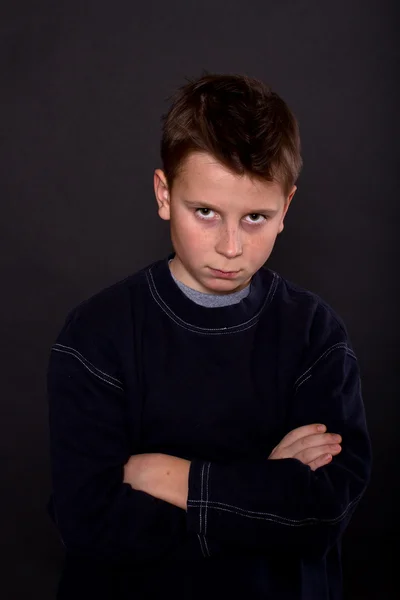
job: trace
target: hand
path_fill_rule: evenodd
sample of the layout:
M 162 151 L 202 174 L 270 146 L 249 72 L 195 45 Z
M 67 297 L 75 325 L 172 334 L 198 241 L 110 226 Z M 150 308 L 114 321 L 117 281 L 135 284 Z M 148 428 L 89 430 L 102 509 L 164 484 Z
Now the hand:
M 313 424 L 300 427 L 289 432 L 273 450 L 268 459 L 274 459 L 295 458 L 299 460 L 304 464 L 309 466 L 313 471 L 329 463 L 333 457 L 341 452 L 341 448 L 340 443 L 342 439 L 340 435 L 336 434 L 327 433 L 325 425 Z
M 174 505 L 185 510 L 187 509 L 188 484 L 190 465 L 190 461 L 176 457 L 159 453 L 148 453 L 131 456 L 124 467 L 124 483 L 130 484 L 133 489 L 146 493 L 154 497 Z
M 124 474 L 123 481 L 130 484 L 132 488 L 137 490 L 142 491 L 146 483 L 145 478 L 147 474 L 148 479 L 151 472 L 151 468 L 158 456 L 154 454 L 139 454 L 137 455 L 132 455 L 124 466 Z

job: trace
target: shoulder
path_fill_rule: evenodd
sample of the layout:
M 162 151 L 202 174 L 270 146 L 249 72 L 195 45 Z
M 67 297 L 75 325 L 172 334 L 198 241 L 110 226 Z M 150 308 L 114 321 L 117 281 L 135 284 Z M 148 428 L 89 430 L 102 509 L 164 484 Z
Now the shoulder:
M 326 301 L 317 294 L 274 272 L 277 279 L 276 291 L 274 297 L 275 307 L 279 314 L 280 320 L 295 331 L 301 330 L 302 335 L 306 344 L 316 344 L 322 347 L 327 344 L 342 343 L 348 343 L 348 334 L 346 326 L 343 320 L 336 310 Z
M 70 352 L 79 352 L 90 360 L 101 362 L 105 359 L 113 362 L 120 361 L 120 355 L 127 351 L 128 342 L 133 339 L 133 328 L 138 316 L 146 305 L 148 290 L 146 271 L 152 265 L 149 265 L 139 271 L 109 286 L 86 299 L 69 311 L 52 348 L 61 351 L 66 349 Z
M 133 274 L 103 289 L 86 299 L 70 310 L 66 318 L 64 328 L 73 325 L 79 325 L 90 330 L 101 330 L 103 331 L 114 328 L 118 323 L 130 318 L 135 310 L 140 310 L 141 303 L 145 302 L 145 298 L 148 288 L 146 276 L 146 272 L 152 265 L 158 263 L 152 263 Z
M 121 310 L 124 311 L 127 303 L 131 303 L 137 297 L 136 290 L 140 288 L 142 278 L 142 271 L 128 277 L 111 285 L 79 303 L 78 305 L 72 308 L 67 317 L 67 322 L 77 321 L 90 327 L 102 327 L 106 324 L 121 316 Z

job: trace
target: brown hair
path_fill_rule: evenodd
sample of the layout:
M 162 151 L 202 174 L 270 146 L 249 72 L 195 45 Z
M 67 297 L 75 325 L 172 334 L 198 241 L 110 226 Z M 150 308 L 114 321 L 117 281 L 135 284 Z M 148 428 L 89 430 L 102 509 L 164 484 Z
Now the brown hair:
M 172 98 L 172 104 L 167 114 L 162 117 L 163 123 L 161 146 L 161 156 L 165 175 L 170 188 L 189 154 L 196 151 L 207 152 L 222 164 L 238 175 L 246 175 L 268 181 L 278 181 L 287 195 L 298 178 L 302 165 L 300 150 L 300 140 L 298 124 L 293 114 L 284 101 L 264 83 L 248 76 L 234 75 L 205 74 L 200 78 L 189 82 L 178 90 Z

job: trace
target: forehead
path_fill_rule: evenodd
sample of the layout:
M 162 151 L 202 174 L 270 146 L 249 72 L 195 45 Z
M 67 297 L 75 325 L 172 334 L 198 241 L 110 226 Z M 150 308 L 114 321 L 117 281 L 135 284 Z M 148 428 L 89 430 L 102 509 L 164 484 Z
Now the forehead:
M 231 171 L 209 154 L 196 152 L 188 155 L 174 184 L 177 193 L 182 194 L 190 200 L 201 201 L 222 201 L 227 198 L 232 202 L 239 201 L 244 205 L 252 204 L 256 201 L 265 203 L 281 201 L 284 197 L 281 185 L 276 182 L 269 182 L 243 175 L 239 175 Z

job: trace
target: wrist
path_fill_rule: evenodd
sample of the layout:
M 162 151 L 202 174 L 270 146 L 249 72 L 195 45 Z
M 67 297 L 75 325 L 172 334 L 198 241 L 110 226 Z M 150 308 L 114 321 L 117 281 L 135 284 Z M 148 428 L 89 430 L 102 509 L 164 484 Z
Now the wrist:
M 135 455 L 131 457 L 126 464 L 124 470 L 124 482 L 129 483 L 133 489 L 144 492 L 186 510 L 187 506 L 188 486 L 190 461 L 176 457 L 158 453 L 150 454 Z
M 146 491 L 146 475 L 148 479 L 151 472 L 152 466 L 158 454 L 139 454 L 137 455 L 132 455 L 124 466 L 124 483 L 130 484 L 133 489 L 140 491 Z

